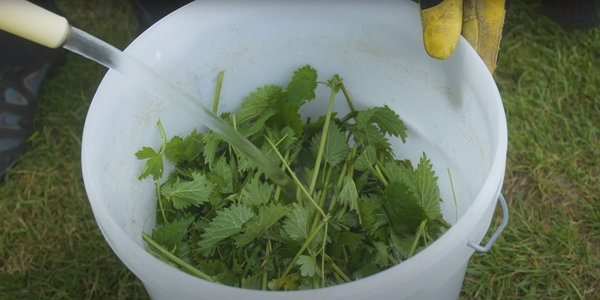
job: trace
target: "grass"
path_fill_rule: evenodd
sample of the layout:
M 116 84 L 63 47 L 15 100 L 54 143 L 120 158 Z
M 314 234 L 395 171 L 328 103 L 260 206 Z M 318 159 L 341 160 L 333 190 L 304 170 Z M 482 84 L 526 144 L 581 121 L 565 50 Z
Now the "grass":
M 510 222 L 490 253 L 474 255 L 470 263 L 460 299 L 600 299 L 600 149 L 600 50 L 600 29 L 571 32 L 562 29 L 542 15 L 539 1 L 516 1 L 508 19 L 498 67 L 495 76 L 505 104 L 509 127 L 509 148 L 507 170 L 503 192 L 509 202 Z M 107 245 L 95 222 L 83 187 L 80 162 L 80 141 L 85 115 L 93 94 L 105 71 L 104 67 L 70 54 L 66 64 L 43 87 L 36 122 L 36 130 L 29 142 L 29 150 L 20 163 L 10 170 L 6 181 L 0 185 L 0 223 L 0 299 L 148 299 L 141 282 L 124 266 Z M 55 0 L 74 25 L 122 48 L 133 39 L 135 30 L 128 0 L 97 0 L 91 1 Z M 499 208 L 493 224 L 500 224 Z

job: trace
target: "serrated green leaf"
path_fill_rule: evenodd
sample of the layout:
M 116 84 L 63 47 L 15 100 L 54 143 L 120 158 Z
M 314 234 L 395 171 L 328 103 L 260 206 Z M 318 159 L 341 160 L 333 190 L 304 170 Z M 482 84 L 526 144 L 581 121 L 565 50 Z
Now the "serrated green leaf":
M 276 111 L 276 113 L 267 120 L 266 125 L 277 130 L 281 130 L 285 127 L 291 127 L 294 131 L 296 137 L 301 137 L 303 130 L 303 125 L 302 118 L 298 110 L 300 108 L 288 103 L 279 103 L 273 106 Z
M 265 231 L 261 231 L 261 227 L 257 221 L 249 221 L 246 225 L 245 229 L 243 233 L 234 237 L 236 247 L 242 247 L 250 243 L 256 239 L 261 237 Z
M 190 223 L 192 222 L 192 218 L 184 218 L 186 219 L 175 220 L 170 223 L 166 223 L 162 226 L 152 230 L 152 238 L 155 242 L 159 244 L 167 247 L 167 249 L 171 249 L 175 245 L 183 239 L 188 228 Z
M 149 159 L 153 158 L 160 155 L 160 154 L 156 152 L 153 148 L 149 147 L 142 147 L 142 149 L 135 153 L 135 157 L 136 156 L 138 160 Z
M 191 205 L 196 206 L 200 205 L 207 201 L 212 191 L 215 187 L 214 183 L 206 178 L 206 176 L 198 173 L 193 173 L 193 181 L 181 181 L 179 178 L 174 184 L 164 184 L 161 188 L 161 194 L 171 201 L 176 209 L 181 209 Z
M 253 163 L 244 157 L 243 156 L 239 156 L 238 159 L 237 171 L 242 173 L 247 172 L 253 170 L 257 168 Z
M 283 204 L 276 204 L 272 203 L 266 206 L 261 206 L 259 209 L 259 223 L 261 231 L 265 231 L 286 215 L 291 211 L 292 207 L 281 205 Z
M 359 209 L 359 214 L 361 223 L 365 231 L 371 234 L 377 230 L 381 226 L 385 225 L 388 221 L 382 206 L 381 200 L 377 197 L 373 195 L 367 196 L 361 196 L 358 201 Z
M 360 225 L 359 215 L 357 213 L 353 212 L 347 212 L 341 219 L 342 224 L 343 224 L 348 227 L 353 228 L 358 228 Z
M 217 152 L 219 144 L 222 140 L 220 136 L 212 131 L 204 135 L 203 139 L 204 145 L 203 155 L 205 159 L 205 163 L 207 163 L 211 169 L 216 157 Z
M 350 149 L 349 145 L 347 144 L 346 137 L 337 127 L 334 123 L 329 126 L 328 132 L 326 137 L 325 146 L 323 149 L 323 160 L 327 162 L 330 166 L 335 167 L 341 162 L 345 159 Z M 320 133 L 314 136 L 311 143 L 311 149 L 315 155 L 317 154 L 322 136 L 322 134 Z
M 426 218 L 425 211 L 415 193 L 404 183 L 394 183 L 396 184 L 391 184 L 386 187 L 383 205 L 386 210 L 390 223 L 395 232 L 401 233 L 414 234 L 421 223 Z
M 182 152 L 182 158 L 190 161 L 196 158 L 200 153 L 202 149 L 203 139 L 203 135 L 198 133 L 195 128 L 183 141 Z
M 398 252 L 401 256 L 401 259 L 406 259 L 408 256 L 414 240 L 414 237 L 410 236 L 401 238 L 396 235 L 397 234 L 391 233 L 390 235 L 390 239 L 394 248 L 394 250 Z
M 257 273 L 250 276 L 245 277 L 247 278 L 242 278 L 241 283 L 241 288 L 259 290 L 261 290 L 262 284 L 262 280 L 263 274 L 261 273 Z
M 266 130 L 266 134 L 269 139 L 274 143 L 275 143 L 279 152 L 283 153 L 287 150 L 294 144 L 299 140 L 296 136 L 296 132 L 290 126 L 286 126 L 279 131 L 273 130 Z
M 355 142 L 360 143 L 364 145 L 375 145 L 379 148 L 385 150 L 389 152 L 392 151 L 391 146 L 388 140 L 384 135 L 375 125 L 371 124 L 367 124 L 364 128 L 360 128 L 356 126 L 351 128 L 352 133 L 353 133 L 355 138 Z
M 381 271 L 379 267 L 375 264 L 371 263 L 368 263 L 353 273 L 353 277 L 356 281 L 357 280 L 370 276 L 377 273 Z
M 308 219 L 309 215 L 308 211 L 304 208 L 298 205 L 294 204 L 294 207 L 291 212 L 287 214 L 285 222 L 283 228 L 289 237 L 298 242 L 302 242 L 306 240 L 308 236 Z
M 388 257 L 388 247 L 385 243 L 378 241 L 373 242 L 373 246 L 374 245 L 376 250 L 376 254 L 373 263 L 374 263 L 381 267 L 385 267 L 388 266 L 389 262 Z
M 410 183 L 412 184 L 408 176 L 409 173 L 413 173 L 413 170 L 408 170 L 405 166 L 398 163 L 394 161 L 395 162 L 385 162 L 384 169 L 387 176 L 390 184 L 398 182 L 401 183 Z
M 159 180 L 163 175 L 164 167 L 163 162 L 162 155 L 150 147 L 144 147 L 139 151 L 135 153 L 136 157 L 141 160 L 144 159 L 148 159 L 144 165 L 141 175 L 139 177 L 140 180 L 146 178 L 151 175 L 152 175 L 153 180 Z
M 368 145 L 362 152 L 357 159 L 354 164 L 354 168 L 359 171 L 365 171 L 375 164 L 377 162 L 376 151 L 373 145 Z
M 241 105 L 242 107 L 236 112 L 236 123 L 240 125 L 257 119 L 272 107 L 273 98 L 281 97 L 282 90 L 280 87 L 273 85 L 266 85 L 260 89 L 260 87 L 254 92 L 245 98 Z
M 237 129 L 240 134 L 247 138 L 258 133 L 262 131 L 265 127 L 266 122 L 277 113 L 277 110 L 273 108 L 265 109 L 262 114 L 257 118 L 250 122 L 245 125 L 240 125 Z
M 418 192 L 417 193 L 421 204 L 428 218 L 432 220 L 442 217 L 440 206 L 440 192 L 437 183 L 438 176 L 436 177 L 429 159 L 427 159 L 426 155 L 423 151 L 423 155 L 420 159 L 420 161 L 415 171 L 416 175 L 415 177 L 418 188 Z
M 312 256 L 304 255 L 302 255 L 297 259 L 296 264 L 300 266 L 301 275 L 305 277 L 310 277 L 314 276 L 318 269 L 316 258 Z
M 243 204 L 235 204 L 217 212 L 217 216 L 213 218 L 205 232 L 201 236 L 203 239 L 197 243 L 201 250 L 205 250 L 213 246 L 217 243 L 242 231 L 242 227 L 247 221 L 256 216 L 250 207 Z
M 347 231 L 341 233 L 338 241 L 336 241 L 336 242 L 346 246 L 348 246 L 350 251 L 355 251 L 359 249 L 363 246 L 365 238 L 364 234 Z
M 233 193 L 233 174 L 230 166 L 227 162 L 224 156 L 217 160 L 217 163 L 212 167 L 212 172 L 222 178 L 224 184 L 221 187 L 221 193 Z
M 191 262 L 190 257 L 191 252 L 191 248 L 187 242 L 185 241 L 181 241 L 173 246 L 171 252 L 176 256 L 185 262 L 189 264 Z
M 354 181 L 350 175 L 348 175 L 343 179 L 342 188 L 339 193 L 338 197 L 339 201 L 347 206 L 351 210 L 358 212 L 359 207 L 358 206 L 358 193 Z
M 286 88 L 287 95 L 285 98 L 286 103 L 289 103 L 297 107 L 301 106 L 306 100 L 312 100 L 316 98 L 315 92 L 317 85 L 317 71 L 308 65 L 307 65 L 295 71 L 291 81 Z
M 274 190 L 274 186 L 265 182 L 261 181 L 259 176 L 255 176 L 242 190 L 242 202 L 250 206 L 257 207 L 267 203 L 271 198 L 271 196 Z
M 386 105 L 382 107 L 377 107 L 373 108 L 373 114 L 371 118 L 379 127 L 383 132 L 401 138 L 403 142 L 406 142 L 407 134 L 407 129 L 403 122 L 397 114 L 391 109 Z
M 182 138 L 178 136 L 174 136 L 170 141 L 165 144 L 165 149 L 164 153 L 167 160 L 174 164 L 175 164 L 179 163 L 182 159 L 183 144 L 183 140 Z
M 356 125 L 358 129 L 362 129 L 366 128 L 366 126 L 372 123 L 371 120 L 372 115 L 374 114 L 374 110 L 372 109 L 367 109 L 369 110 L 357 111 L 356 118 Z
M 268 284 L 268 288 L 272 290 L 274 290 L 276 286 L 278 286 L 284 290 L 287 291 L 298 290 L 298 288 L 301 282 L 301 275 L 298 273 L 293 273 L 279 279 L 275 279 L 271 280 Z
M 271 204 L 259 207 L 258 222 L 248 222 L 247 226 L 243 234 L 235 237 L 235 243 L 237 247 L 242 247 L 251 242 L 255 239 L 260 238 L 267 230 L 288 213 L 291 211 L 291 207 L 280 205 L 282 204 Z

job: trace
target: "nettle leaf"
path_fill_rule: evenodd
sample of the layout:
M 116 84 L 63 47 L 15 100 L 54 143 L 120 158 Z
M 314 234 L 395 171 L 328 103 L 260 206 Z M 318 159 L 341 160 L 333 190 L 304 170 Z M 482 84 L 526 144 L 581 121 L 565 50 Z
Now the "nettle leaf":
M 391 225 L 395 232 L 403 233 L 414 234 L 421 223 L 426 217 L 425 211 L 415 193 L 405 183 L 397 183 L 386 186 L 383 204 L 386 210 Z
M 162 154 L 158 153 L 150 147 L 144 147 L 139 151 L 135 153 L 136 157 L 140 160 L 144 159 L 148 159 L 144 165 L 141 175 L 139 177 L 140 180 L 146 178 L 151 175 L 152 175 L 153 180 L 159 180 L 163 175 L 164 167 L 163 163 Z
M 423 156 L 421 157 L 416 169 L 416 184 L 419 188 L 417 193 L 421 204 L 428 218 L 432 220 L 442 217 L 440 206 L 440 192 L 437 183 L 438 176 L 436 177 L 429 159 L 427 159 L 426 155 L 423 151 Z
M 243 124 L 247 122 L 255 120 L 259 117 L 264 114 L 264 112 L 272 107 L 272 101 L 273 99 L 281 96 L 282 92 L 282 88 L 274 85 L 266 85 L 261 88 L 257 88 L 257 90 L 246 97 L 244 101 L 241 105 L 242 107 L 237 111 L 236 116 L 236 124 Z
M 261 290 L 262 284 L 262 280 L 263 274 L 259 272 L 252 275 L 247 276 L 246 278 L 242 278 L 241 283 L 241 288 L 248 289 Z
M 305 134 L 304 135 L 305 137 L 309 137 L 323 130 L 324 124 L 326 120 L 326 116 L 320 116 L 316 121 L 304 123 L 304 130 Z M 336 119 L 337 114 L 336 112 L 332 112 L 331 117 L 331 121 L 337 120 L 339 119 Z
M 376 107 L 372 109 L 373 111 L 371 118 L 379 127 L 383 132 L 401 138 L 404 143 L 406 142 L 407 134 L 407 129 L 403 122 L 397 114 L 391 109 L 386 105 L 382 107 Z
M 358 202 L 359 209 L 359 213 L 360 221 L 365 231 L 371 234 L 375 232 L 378 228 L 386 224 L 388 220 L 382 207 L 381 200 L 377 197 L 372 195 L 370 196 L 361 196 Z
M 373 109 L 368 109 L 370 110 L 357 111 L 356 118 L 356 125 L 358 129 L 363 129 L 367 127 L 367 125 L 371 124 L 371 118 L 374 113 Z
M 212 168 L 212 172 L 219 176 L 223 180 L 223 184 L 221 187 L 221 193 L 233 193 L 233 174 L 232 170 L 230 166 L 227 162 L 225 157 L 223 155 Z
M 252 170 L 256 169 L 256 167 L 251 161 L 247 159 L 243 156 L 238 156 L 238 160 L 237 171 L 241 173 L 247 172 Z
M 223 240 L 236 234 L 242 231 L 242 227 L 247 221 L 256 216 L 250 207 L 243 204 L 233 204 L 233 205 L 217 212 L 217 216 L 211 220 L 209 227 L 205 229 L 206 231 L 201 236 L 203 239 L 197 243 L 201 250 L 206 250 Z
M 325 146 L 323 150 L 323 160 L 327 162 L 330 166 L 335 167 L 341 162 L 345 159 L 350 149 L 349 145 L 347 144 L 346 137 L 337 127 L 335 124 L 331 124 L 329 127 L 327 136 L 326 137 Z M 317 154 L 322 136 L 322 134 L 318 132 L 313 138 L 311 144 L 311 149 L 315 155 Z
M 373 145 L 368 145 L 362 152 L 357 159 L 354 164 L 354 168 L 359 171 L 365 171 L 375 164 L 377 161 L 376 151 Z
M 247 123 L 247 125 L 240 125 L 237 129 L 243 136 L 247 138 L 253 135 L 255 135 L 263 130 L 267 121 L 277 113 L 277 109 L 270 108 L 263 111 L 263 112 L 259 117 L 252 121 Z
M 166 246 L 169 249 L 180 242 L 184 238 L 190 223 L 193 221 L 193 218 L 184 218 L 186 219 L 175 220 L 170 223 L 166 223 L 162 226 L 152 230 L 152 239 L 160 245 Z
M 261 231 L 265 231 L 286 215 L 291 211 L 292 207 L 281 205 L 283 204 L 276 204 L 272 203 L 266 206 L 261 206 L 259 209 L 259 223 Z
M 398 183 L 402 183 L 409 184 L 412 188 L 412 182 L 408 174 L 414 173 L 414 171 L 405 167 L 405 166 L 394 161 L 395 162 L 386 162 L 384 166 L 385 173 L 387 174 L 388 180 L 390 184 L 398 182 Z
M 354 135 L 356 142 L 360 142 L 364 145 L 375 145 L 382 149 L 386 150 L 391 151 L 391 146 L 388 140 L 384 135 L 375 125 L 371 124 L 367 124 L 364 128 L 360 128 L 357 126 L 351 128 L 351 130 Z
M 273 130 L 266 130 L 267 136 L 277 147 L 280 153 L 283 153 L 299 140 L 296 136 L 296 132 L 290 126 L 286 126 L 279 131 Z
M 268 120 L 266 123 L 269 127 L 279 130 L 289 126 L 294 130 L 296 137 L 300 137 L 303 132 L 303 124 L 301 115 L 298 111 L 300 108 L 289 103 L 279 103 L 273 106 L 276 111 Z
M 203 135 L 198 133 L 195 128 L 183 141 L 182 158 L 187 159 L 185 160 L 191 161 L 197 157 L 200 153 L 202 149 L 203 141 Z
M 270 290 L 274 290 L 276 286 L 278 286 L 286 291 L 298 290 L 298 288 L 301 282 L 302 276 L 298 273 L 293 273 L 279 279 L 276 279 L 278 278 L 272 280 L 268 283 L 268 287 Z
M 266 203 L 271 199 L 271 196 L 274 190 L 274 185 L 266 183 L 261 181 L 259 176 L 255 176 L 248 184 L 246 184 L 242 191 L 242 202 L 250 206 L 257 207 Z
M 278 204 L 270 204 L 266 206 L 262 206 L 259 208 L 258 221 L 254 222 L 250 221 L 247 225 L 246 229 L 243 234 L 235 237 L 236 246 L 241 247 L 251 242 L 255 239 L 260 238 L 267 230 L 288 213 L 291 211 L 291 207 Z
M 301 106 L 306 100 L 312 100 L 316 98 L 315 92 L 317 85 L 317 71 L 308 65 L 307 65 L 295 71 L 291 81 L 286 87 L 287 95 L 285 101 L 297 107 Z
M 403 260 L 409 256 L 410 250 L 414 241 L 414 237 L 410 236 L 404 237 L 398 237 L 395 233 L 391 232 L 390 234 L 390 238 L 393 247 L 396 252 L 401 255 Z
M 207 163 L 212 169 L 212 165 L 214 162 L 219 144 L 222 140 L 222 139 L 219 135 L 214 132 L 210 132 L 206 134 L 205 134 L 203 139 L 204 143 L 204 148 L 203 155 L 205 159 L 205 163 Z
M 309 214 L 307 210 L 301 206 L 294 204 L 294 207 L 291 212 L 287 214 L 285 222 L 283 228 L 289 237 L 298 242 L 302 242 L 306 240 L 309 234 L 308 229 L 308 220 Z
M 193 179 L 192 181 L 186 181 L 182 182 L 179 178 L 174 183 L 170 184 L 166 183 L 161 188 L 161 194 L 171 201 L 176 209 L 181 209 L 192 205 L 197 206 L 207 202 L 212 191 L 215 188 L 216 184 L 211 181 L 204 175 L 197 173 L 192 173 Z
M 373 263 L 374 263 L 381 267 L 385 267 L 388 266 L 389 261 L 388 260 L 388 247 L 385 243 L 377 241 L 372 243 L 374 245 L 376 250 L 376 254 Z
M 360 225 L 359 215 L 355 212 L 348 212 L 341 218 L 341 222 L 346 226 L 352 228 L 358 228 Z
M 183 144 L 183 140 L 182 138 L 178 136 L 174 136 L 170 141 L 165 144 L 165 149 L 164 153 L 167 160 L 174 164 L 175 164 L 179 163 L 182 159 Z
M 297 260 L 296 264 L 300 266 L 301 275 L 305 277 L 310 277 L 314 276 L 318 269 L 316 258 L 316 257 L 305 255 L 301 255 Z
M 358 212 L 359 207 L 358 206 L 358 193 L 354 181 L 350 175 L 348 175 L 343 179 L 342 188 L 338 196 L 339 201 L 347 206 L 351 210 Z

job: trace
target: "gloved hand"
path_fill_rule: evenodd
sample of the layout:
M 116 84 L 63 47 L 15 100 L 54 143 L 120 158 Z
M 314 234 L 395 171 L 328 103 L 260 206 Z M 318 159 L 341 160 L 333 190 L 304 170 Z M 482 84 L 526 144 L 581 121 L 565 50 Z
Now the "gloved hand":
M 505 16 L 511 0 L 420 0 L 422 26 L 425 49 L 432 58 L 447 59 L 453 52 L 461 34 L 469 42 L 486 64 L 492 74 L 495 70 Z

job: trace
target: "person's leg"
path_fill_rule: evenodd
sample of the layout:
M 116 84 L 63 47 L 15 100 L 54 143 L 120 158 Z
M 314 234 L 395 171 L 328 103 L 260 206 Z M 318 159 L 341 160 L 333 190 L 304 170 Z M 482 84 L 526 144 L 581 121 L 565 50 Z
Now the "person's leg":
M 132 0 L 132 6 L 139 35 L 156 22 L 177 9 L 193 1 L 191 0 L 172 0 L 168 1 L 160 0 Z
M 26 142 L 33 129 L 33 119 L 37 105 L 37 98 L 41 85 L 51 68 L 61 62 L 64 57 L 64 49 L 51 49 L 41 46 L 0 30 L 0 181 L 4 178 L 7 168 L 16 162 L 25 149 Z M 51 0 L 30 0 L 34 3 L 47 9 L 57 12 Z

